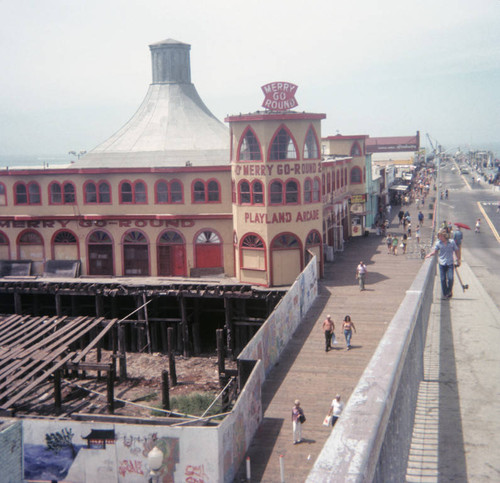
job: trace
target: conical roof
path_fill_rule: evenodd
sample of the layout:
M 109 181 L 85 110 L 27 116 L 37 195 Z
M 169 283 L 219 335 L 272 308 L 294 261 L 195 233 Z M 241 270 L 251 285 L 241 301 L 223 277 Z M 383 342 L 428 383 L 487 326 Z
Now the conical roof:
M 190 68 L 190 45 L 168 39 L 150 45 L 152 59 L 153 81 L 149 87 L 145 98 L 134 116 L 115 134 L 77 161 L 73 167 L 164 167 L 183 166 L 187 163 L 194 166 L 229 165 L 229 129 L 213 115 L 203 102 L 191 81 Z

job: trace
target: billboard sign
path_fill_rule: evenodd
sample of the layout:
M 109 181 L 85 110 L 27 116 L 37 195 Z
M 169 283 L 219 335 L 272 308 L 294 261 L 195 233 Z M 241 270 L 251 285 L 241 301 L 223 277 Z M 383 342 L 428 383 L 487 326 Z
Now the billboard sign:
M 265 96 L 262 106 L 266 109 L 274 111 L 283 111 L 295 108 L 298 104 L 295 98 L 295 94 L 298 88 L 297 85 L 287 82 L 272 82 L 261 87 L 262 90 Z

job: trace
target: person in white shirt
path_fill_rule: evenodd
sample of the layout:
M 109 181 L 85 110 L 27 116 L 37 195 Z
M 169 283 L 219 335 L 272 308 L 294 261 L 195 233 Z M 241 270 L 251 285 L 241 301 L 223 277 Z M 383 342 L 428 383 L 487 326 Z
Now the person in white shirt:
M 331 423 L 332 427 L 333 427 L 340 416 L 343 410 L 344 406 L 343 402 L 341 401 L 341 397 L 338 393 L 332 401 L 330 409 L 328 414 L 332 416 L 332 421 Z

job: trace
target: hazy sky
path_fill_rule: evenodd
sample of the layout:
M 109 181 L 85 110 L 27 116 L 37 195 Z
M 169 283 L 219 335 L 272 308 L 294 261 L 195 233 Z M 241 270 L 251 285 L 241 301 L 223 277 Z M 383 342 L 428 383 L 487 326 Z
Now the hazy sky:
M 348 134 L 367 134 L 371 136 L 413 135 L 419 129 L 426 143 L 425 132 L 445 146 L 500 142 L 500 0 L 310 0 L 306 1 L 290 0 L 0 0 L 0 154 L 65 154 L 70 150 L 91 150 L 126 123 L 143 100 L 152 77 L 149 44 L 169 38 L 191 44 L 191 79 L 208 108 L 222 121 L 226 115 L 260 110 L 263 98 L 260 86 L 273 81 L 289 81 L 299 86 L 296 96 L 299 111 L 326 113 L 321 135 Z

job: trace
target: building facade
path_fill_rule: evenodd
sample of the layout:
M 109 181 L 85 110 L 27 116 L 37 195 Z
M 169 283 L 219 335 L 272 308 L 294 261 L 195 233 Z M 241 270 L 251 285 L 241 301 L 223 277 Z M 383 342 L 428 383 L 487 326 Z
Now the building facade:
M 323 273 L 324 260 L 331 260 L 347 238 L 364 234 L 374 217 L 372 196 L 366 184 L 371 182 L 371 158 L 366 152 L 366 135 L 321 137 L 321 122 L 326 115 L 290 110 L 298 104 L 290 93 L 298 87 L 288 83 L 273 83 L 266 86 L 265 111 L 226 117 L 229 128 L 215 118 L 200 98 L 191 80 L 189 45 L 171 39 L 150 45 L 153 79 L 143 102 L 134 116 L 110 138 L 68 166 L 24 169 L 4 169 L 0 171 L 0 262 L 27 261 L 30 275 L 43 275 L 49 261 L 73 261 L 79 265 L 79 275 L 91 277 L 195 277 L 216 275 L 266 287 L 291 285 L 312 256 L 316 256 L 319 274 Z

